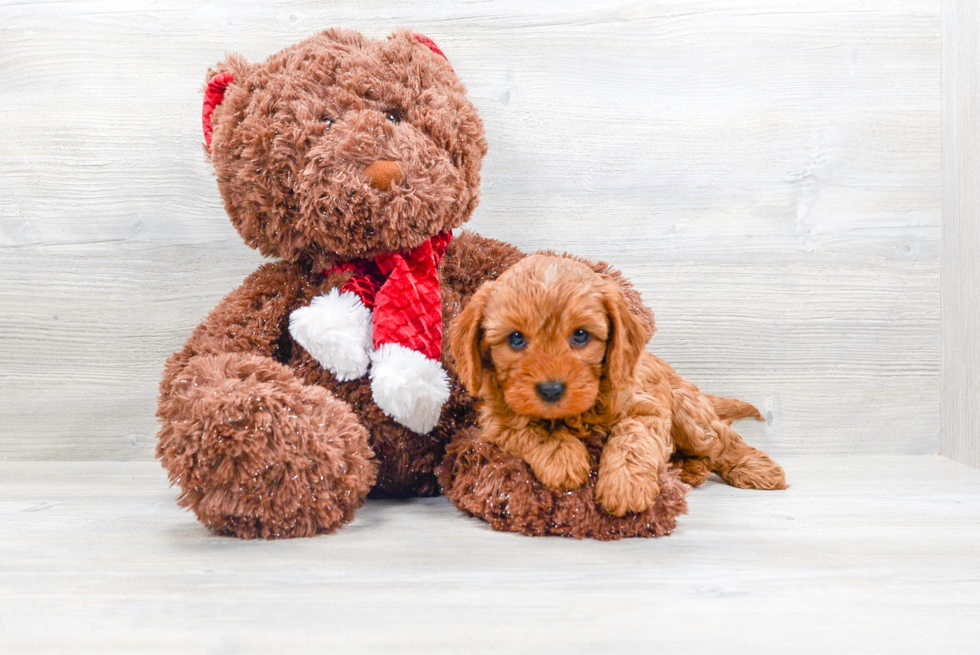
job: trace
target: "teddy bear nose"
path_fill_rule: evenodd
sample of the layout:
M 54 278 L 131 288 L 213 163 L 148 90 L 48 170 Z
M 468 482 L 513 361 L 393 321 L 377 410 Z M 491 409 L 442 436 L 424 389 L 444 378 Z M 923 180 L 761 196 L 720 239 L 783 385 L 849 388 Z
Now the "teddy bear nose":
M 364 170 L 364 174 L 375 188 L 381 190 L 386 190 L 390 188 L 401 180 L 402 176 L 400 168 L 397 162 L 386 160 L 377 160 L 370 165 Z
M 553 380 L 550 380 L 536 385 L 536 390 L 539 396 L 545 401 L 549 403 L 554 403 L 560 400 L 565 391 L 566 387 L 564 382 Z

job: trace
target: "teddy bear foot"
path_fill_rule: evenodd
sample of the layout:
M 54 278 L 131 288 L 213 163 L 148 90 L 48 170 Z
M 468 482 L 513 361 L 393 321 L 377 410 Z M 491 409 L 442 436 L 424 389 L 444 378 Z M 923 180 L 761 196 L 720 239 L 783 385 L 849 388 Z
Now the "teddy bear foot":
M 353 518 L 354 510 L 362 504 L 376 477 L 376 466 L 368 442 L 368 433 L 347 405 L 322 388 L 302 384 L 290 369 L 268 358 L 250 353 L 195 356 L 185 365 L 161 400 L 159 415 L 164 421 L 157 452 L 173 483 L 180 487 L 179 504 L 192 510 L 202 523 L 218 534 L 249 538 L 303 537 L 331 531 Z
M 678 471 L 661 466 L 657 472 L 658 493 L 651 506 L 641 512 L 616 516 L 604 510 L 596 499 L 596 481 L 601 475 L 595 462 L 598 449 L 592 452 L 593 466 L 591 474 L 585 485 L 573 491 L 560 491 L 548 488 L 537 479 L 530 467 L 524 460 L 506 453 L 494 444 L 480 437 L 477 429 L 472 429 L 451 442 L 438 472 L 442 491 L 458 509 L 484 520 L 495 530 L 515 532 L 536 536 L 549 535 L 610 540 L 631 537 L 652 537 L 670 535 L 676 527 L 677 516 L 687 512 L 686 496 L 689 487 L 681 481 Z
M 355 293 L 333 290 L 312 300 L 311 305 L 294 310 L 289 317 L 289 331 L 294 340 L 306 350 L 324 368 L 330 371 L 341 382 L 363 377 L 367 371 L 373 346 L 372 337 L 372 314 Z
M 451 395 L 448 376 L 438 361 L 426 357 L 420 352 L 393 343 L 383 345 L 371 355 L 372 363 L 370 374 L 373 399 L 379 408 L 387 415 L 400 424 L 419 434 L 426 434 L 434 428 L 439 420 L 442 408 Z

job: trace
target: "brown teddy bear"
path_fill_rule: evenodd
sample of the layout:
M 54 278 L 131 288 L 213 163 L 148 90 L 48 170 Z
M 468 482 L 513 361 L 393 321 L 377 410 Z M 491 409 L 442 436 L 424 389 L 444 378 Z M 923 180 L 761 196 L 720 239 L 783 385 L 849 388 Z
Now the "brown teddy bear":
M 248 245 L 279 261 L 262 266 L 214 309 L 166 365 L 160 389 L 158 456 L 181 491 L 178 501 L 215 532 L 242 537 L 296 537 L 331 531 L 350 518 L 370 491 L 381 498 L 439 494 L 435 471 L 451 438 L 474 424 L 473 401 L 457 381 L 443 339 L 446 328 L 478 287 L 524 256 L 516 247 L 469 233 L 451 234 L 470 217 L 478 201 L 481 162 L 487 148 L 482 123 L 445 56 L 431 40 L 404 30 L 378 41 L 350 31 L 329 30 L 287 48 L 258 65 L 233 55 L 209 72 L 203 114 L 205 142 L 230 219 Z M 653 317 L 629 284 L 603 264 L 591 264 L 595 270 L 612 274 L 628 294 L 631 309 L 652 331 Z

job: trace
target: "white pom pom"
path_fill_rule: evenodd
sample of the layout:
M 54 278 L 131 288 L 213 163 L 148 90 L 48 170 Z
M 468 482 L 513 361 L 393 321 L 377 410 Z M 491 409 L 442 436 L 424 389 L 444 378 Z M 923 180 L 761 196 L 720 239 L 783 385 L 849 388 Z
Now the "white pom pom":
M 421 353 L 397 344 L 384 344 L 371 355 L 372 363 L 370 376 L 374 402 L 392 419 L 419 434 L 425 434 L 431 431 L 439 421 L 442 408 L 450 395 L 449 377 L 439 362 L 428 358 Z
M 372 314 L 355 293 L 333 290 L 314 299 L 309 306 L 297 309 L 290 315 L 289 330 L 292 337 L 300 345 L 319 363 L 341 381 L 352 380 L 362 377 L 367 371 L 372 350 Z

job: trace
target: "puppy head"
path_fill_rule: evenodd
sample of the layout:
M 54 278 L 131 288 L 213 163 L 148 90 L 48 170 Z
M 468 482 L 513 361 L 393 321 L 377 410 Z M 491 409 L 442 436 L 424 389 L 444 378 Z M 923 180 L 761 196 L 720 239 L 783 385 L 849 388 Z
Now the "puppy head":
M 501 399 L 517 414 L 545 419 L 559 419 L 583 413 L 593 407 L 603 389 L 625 388 L 631 384 L 634 368 L 645 346 L 646 331 L 641 321 L 630 312 L 627 300 L 618 284 L 579 262 L 558 256 L 532 255 L 515 264 L 497 280 L 481 287 L 451 326 L 450 344 L 457 371 L 470 394 L 487 399 Z

